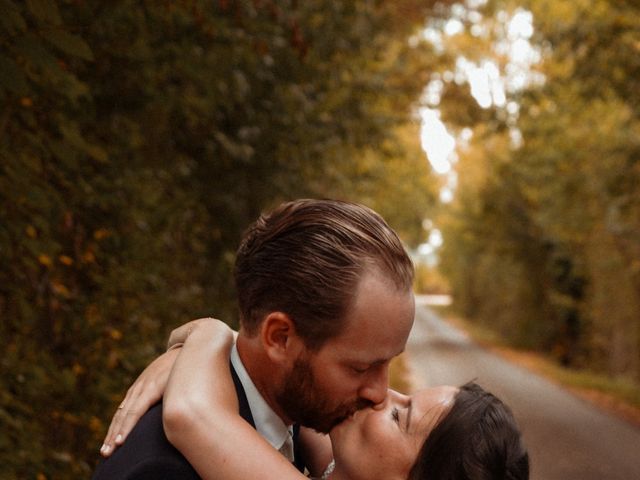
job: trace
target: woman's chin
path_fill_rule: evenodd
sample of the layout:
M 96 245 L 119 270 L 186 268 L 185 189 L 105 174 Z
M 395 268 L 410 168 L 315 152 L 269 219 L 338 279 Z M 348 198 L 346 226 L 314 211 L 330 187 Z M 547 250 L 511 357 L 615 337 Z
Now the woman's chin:
M 336 446 L 340 444 L 340 440 L 343 436 L 345 428 L 345 424 L 346 420 L 338 424 L 333 427 L 328 434 L 334 451 Z M 335 452 L 334 455 L 335 457 Z

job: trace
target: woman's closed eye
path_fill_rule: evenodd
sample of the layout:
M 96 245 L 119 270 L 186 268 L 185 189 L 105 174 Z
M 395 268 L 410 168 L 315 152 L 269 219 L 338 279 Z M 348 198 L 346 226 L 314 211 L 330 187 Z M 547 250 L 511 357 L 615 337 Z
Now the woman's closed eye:
M 398 425 L 400 420 L 399 417 L 399 411 L 396 407 L 392 408 L 391 415 L 394 421 L 395 421 Z

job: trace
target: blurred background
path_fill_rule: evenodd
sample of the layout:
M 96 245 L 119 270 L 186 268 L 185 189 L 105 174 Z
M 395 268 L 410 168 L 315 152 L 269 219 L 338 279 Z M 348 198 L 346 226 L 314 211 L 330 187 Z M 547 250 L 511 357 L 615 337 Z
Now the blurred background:
M 450 295 L 454 303 L 443 311 L 501 344 L 541 355 L 578 387 L 601 391 L 630 407 L 640 405 L 640 5 L 634 0 L 467 0 L 462 2 L 423 0 L 174 0 L 170 1 L 0 0 L 0 450 L 1 478 L 65 479 L 89 477 L 110 418 L 130 382 L 151 358 L 163 350 L 169 330 L 188 319 L 212 315 L 236 324 L 232 272 L 235 250 L 243 230 L 265 209 L 297 197 L 334 197 L 365 203 L 382 214 L 401 236 L 417 262 L 417 292 Z

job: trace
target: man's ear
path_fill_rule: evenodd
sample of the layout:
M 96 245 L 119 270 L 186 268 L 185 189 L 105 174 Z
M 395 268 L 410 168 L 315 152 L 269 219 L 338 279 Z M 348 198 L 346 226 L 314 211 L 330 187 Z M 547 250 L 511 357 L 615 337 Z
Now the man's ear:
M 282 312 L 271 312 L 262 322 L 260 333 L 262 345 L 265 351 L 272 361 L 279 363 L 283 362 L 287 363 L 292 359 L 296 359 L 303 345 L 302 340 L 296 333 L 295 325 L 290 317 L 286 314 Z

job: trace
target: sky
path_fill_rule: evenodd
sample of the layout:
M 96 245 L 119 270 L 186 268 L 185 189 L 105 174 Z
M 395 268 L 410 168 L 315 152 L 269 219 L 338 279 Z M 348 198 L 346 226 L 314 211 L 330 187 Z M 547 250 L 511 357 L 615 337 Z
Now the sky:
M 505 56 L 509 59 L 502 73 L 496 63 L 489 59 L 477 64 L 460 55 L 456 62 L 456 71 L 451 73 L 451 77 L 462 78 L 468 83 L 473 97 L 481 108 L 497 107 L 505 108 L 509 115 L 517 118 L 519 107 L 514 101 L 508 101 L 508 93 L 517 91 L 534 82 L 543 81 L 532 73 L 531 66 L 540 61 L 540 53 L 530 42 L 533 32 L 533 17 L 530 11 L 518 9 L 510 15 L 506 12 L 499 12 L 496 17 L 505 27 L 505 37 L 494 44 L 496 52 Z M 422 101 L 425 106 L 419 110 L 421 125 L 421 143 L 431 167 L 437 174 L 443 176 L 445 181 L 440 193 L 440 202 L 447 203 L 454 199 L 457 178 L 454 166 L 456 159 L 456 144 L 469 140 L 472 134 L 471 129 L 463 129 L 458 139 L 452 135 L 440 119 L 440 113 L 437 107 L 444 84 L 441 79 L 434 79 L 425 88 Z M 458 17 L 463 16 L 473 23 L 471 30 L 472 35 L 481 36 L 486 34 L 480 12 L 460 7 L 451 19 L 446 22 L 441 32 L 429 26 L 423 32 L 424 38 L 431 42 L 437 50 L 443 48 L 444 37 L 461 33 L 464 27 Z M 419 253 L 427 257 L 432 256 L 443 243 L 442 234 L 432 225 L 425 225 L 425 230 L 429 231 L 427 241 L 419 247 Z M 518 138 L 516 131 L 513 138 Z

